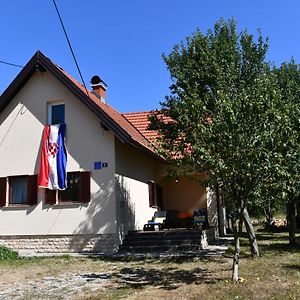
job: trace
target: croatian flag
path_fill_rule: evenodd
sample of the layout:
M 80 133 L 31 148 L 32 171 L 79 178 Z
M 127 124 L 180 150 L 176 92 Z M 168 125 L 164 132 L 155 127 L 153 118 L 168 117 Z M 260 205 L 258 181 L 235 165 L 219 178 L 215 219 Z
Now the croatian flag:
M 39 178 L 39 187 L 48 188 L 52 190 L 63 190 L 67 188 L 66 179 L 66 172 L 67 154 L 66 149 L 64 143 L 65 132 L 66 128 L 66 124 L 60 124 L 56 125 L 46 125 L 44 129 L 43 134 L 42 148 L 40 169 Z

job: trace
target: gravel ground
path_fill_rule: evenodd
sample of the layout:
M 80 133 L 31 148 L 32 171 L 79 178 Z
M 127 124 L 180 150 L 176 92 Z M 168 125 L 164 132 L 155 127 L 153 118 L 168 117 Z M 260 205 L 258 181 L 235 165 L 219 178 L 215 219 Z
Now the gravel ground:
M 62 276 L 49 277 L 45 277 L 39 280 L 31 280 L 24 284 L 17 284 L 19 283 L 9 284 L 5 289 L 0 291 L 0 299 L 73 299 L 82 294 L 96 291 L 100 289 L 105 289 L 105 284 L 110 281 L 110 276 L 106 273 L 69 273 Z

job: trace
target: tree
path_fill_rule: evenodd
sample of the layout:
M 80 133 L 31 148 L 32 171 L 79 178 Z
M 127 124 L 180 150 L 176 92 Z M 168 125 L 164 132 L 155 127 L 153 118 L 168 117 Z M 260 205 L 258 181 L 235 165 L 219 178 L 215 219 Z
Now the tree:
M 245 216 L 245 209 L 252 193 L 271 176 L 272 172 L 278 171 L 281 167 L 282 155 L 278 150 L 278 142 L 281 138 L 281 104 L 275 76 L 271 71 L 271 67 L 265 60 L 268 45 L 259 32 L 257 39 L 245 31 L 237 33 L 235 20 L 226 21 L 222 19 L 215 24 L 214 30 L 209 30 L 205 36 L 199 29 L 179 45 L 175 45 L 170 55 L 164 55 L 164 60 L 171 75 L 172 83 L 170 87 L 170 94 L 161 104 L 161 110 L 150 117 L 151 124 L 150 129 L 158 130 L 160 134 L 159 146 L 162 154 L 170 160 L 177 170 L 181 170 L 208 173 L 206 185 L 213 188 L 218 185 L 226 196 L 227 201 L 226 205 L 231 208 L 231 214 L 233 218 L 233 227 L 235 242 L 235 253 L 233 261 L 233 280 L 238 281 L 239 245 L 239 232 L 237 228 L 237 221 Z M 251 236 L 252 242 L 255 242 L 255 237 Z
M 281 180 L 280 178 L 270 177 L 267 182 L 260 186 L 260 188 L 255 191 L 251 196 L 248 207 L 250 213 L 258 217 L 265 216 L 265 228 L 270 229 L 274 223 L 274 215 L 277 213 L 282 212 L 285 206 L 286 201 L 284 192 L 282 191 Z
M 296 244 L 296 206 L 300 201 L 300 133 L 299 131 L 300 125 L 300 67 L 293 59 L 289 63 L 282 63 L 281 67 L 273 70 L 277 77 L 278 85 L 280 89 L 282 102 L 285 108 L 285 113 L 281 115 L 285 120 L 286 125 L 282 129 L 284 134 L 281 143 L 282 145 L 281 150 L 284 157 L 284 168 L 281 173 L 281 177 L 278 183 L 280 186 L 287 199 L 287 217 L 289 232 L 289 241 L 291 245 Z

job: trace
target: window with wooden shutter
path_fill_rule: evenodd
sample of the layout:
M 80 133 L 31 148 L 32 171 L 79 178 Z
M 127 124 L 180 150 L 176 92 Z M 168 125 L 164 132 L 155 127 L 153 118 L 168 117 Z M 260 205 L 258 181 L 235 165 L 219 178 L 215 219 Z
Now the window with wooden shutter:
M 85 203 L 89 202 L 91 197 L 90 184 L 90 179 L 91 175 L 89 171 L 85 172 L 81 172 L 80 175 L 80 201 L 84 203 Z
M 0 206 L 2 207 L 6 205 L 6 197 L 7 181 L 7 177 L 4 177 L 0 178 Z
M 37 196 L 38 192 L 37 183 L 38 176 L 36 175 L 30 175 L 29 177 L 28 175 L 27 188 L 27 203 L 30 205 L 36 205 L 37 203 Z
M 67 172 L 67 189 L 63 190 L 53 190 L 45 189 L 45 203 L 53 205 L 58 203 L 66 204 L 69 203 L 85 203 L 90 202 L 91 198 L 90 184 L 90 180 L 91 174 L 89 170 L 85 172 Z
M 37 204 L 37 195 L 38 191 L 37 184 L 37 175 L 20 175 L 14 176 L 4 177 L 0 178 L 0 206 L 6 206 L 7 182 L 9 187 L 8 200 L 9 205 L 33 205 Z
M 26 175 L 22 175 L 20 176 L 10 176 L 8 177 L 9 189 L 9 204 L 12 205 L 26 205 L 28 204 L 28 200 L 27 196 L 28 192 L 28 176 Z
M 80 200 L 80 172 L 68 172 L 67 175 L 67 188 L 64 190 L 59 190 L 58 193 L 58 198 L 59 202 L 79 202 Z

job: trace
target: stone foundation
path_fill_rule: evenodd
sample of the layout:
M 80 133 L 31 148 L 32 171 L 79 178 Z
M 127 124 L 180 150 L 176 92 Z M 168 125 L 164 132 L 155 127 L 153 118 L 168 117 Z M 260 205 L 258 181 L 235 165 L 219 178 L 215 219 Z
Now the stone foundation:
M 116 234 L 106 234 L 100 235 L 87 234 L 85 235 L 31 235 L 9 236 L 0 236 L 0 244 L 20 253 L 20 255 L 32 255 L 45 253 L 49 254 L 78 253 L 95 253 L 112 254 L 118 250 L 119 242 Z

